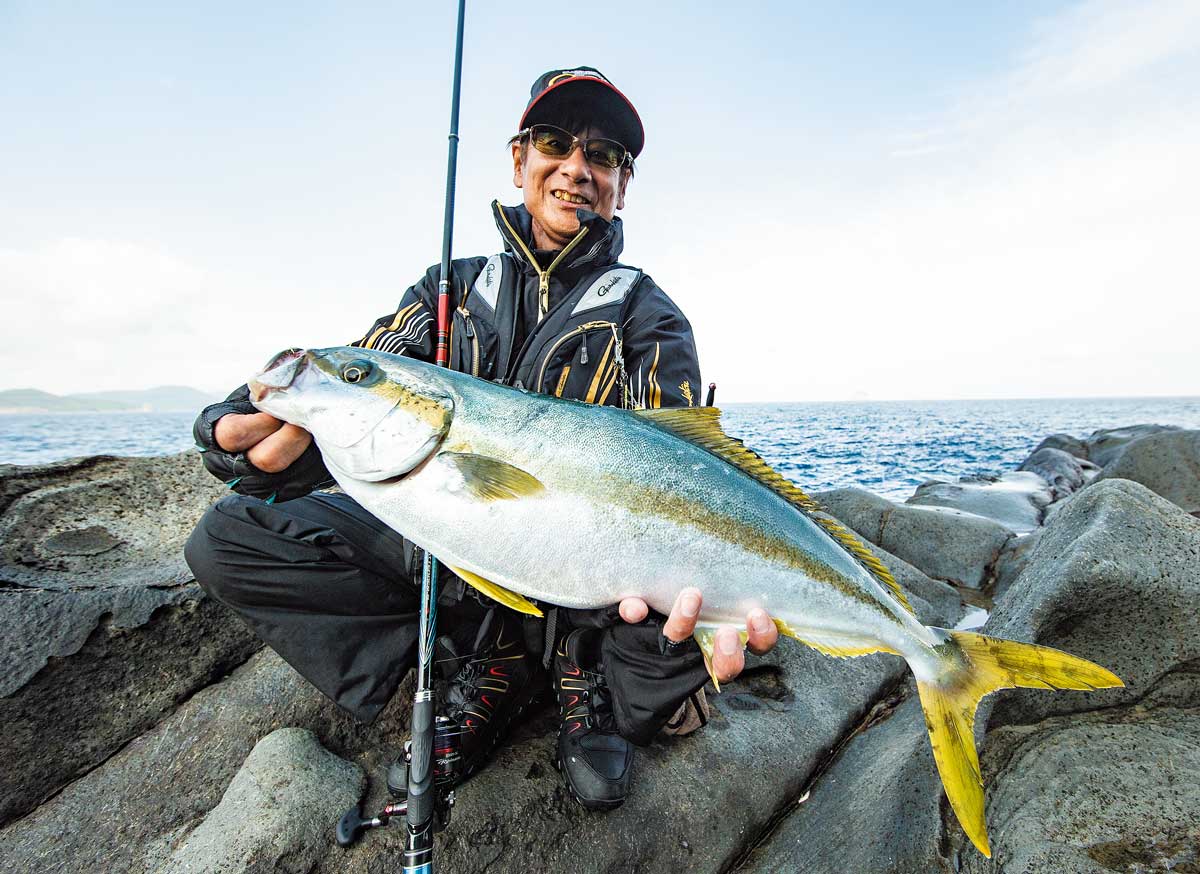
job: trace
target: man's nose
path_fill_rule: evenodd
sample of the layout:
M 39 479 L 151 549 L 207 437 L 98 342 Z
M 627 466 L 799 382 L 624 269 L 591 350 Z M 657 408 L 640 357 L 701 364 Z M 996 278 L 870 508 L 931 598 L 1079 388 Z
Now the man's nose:
M 581 182 L 591 180 L 591 167 L 586 158 L 582 143 L 577 143 L 569 155 L 562 159 L 560 170 L 568 175 L 572 179 Z

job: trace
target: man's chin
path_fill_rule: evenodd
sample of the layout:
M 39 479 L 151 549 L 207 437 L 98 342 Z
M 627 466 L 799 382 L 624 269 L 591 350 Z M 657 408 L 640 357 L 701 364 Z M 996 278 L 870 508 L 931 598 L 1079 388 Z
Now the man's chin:
M 539 222 L 542 237 L 550 243 L 549 248 L 560 249 L 566 246 L 578 233 L 580 229 L 580 222 L 572 210 L 570 216 L 571 221 L 555 221 L 551 223 Z

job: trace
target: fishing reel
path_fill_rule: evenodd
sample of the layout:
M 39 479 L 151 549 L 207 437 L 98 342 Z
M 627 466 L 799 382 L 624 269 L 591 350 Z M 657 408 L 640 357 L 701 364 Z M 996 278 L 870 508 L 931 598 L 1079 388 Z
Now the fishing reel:
M 336 840 L 340 847 L 347 848 L 354 844 L 365 830 L 386 826 L 392 818 L 407 816 L 409 771 L 412 760 L 412 740 L 404 741 L 403 753 L 388 767 L 386 778 L 388 791 L 394 800 L 385 805 L 379 813 L 369 819 L 363 816 L 361 802 L 345 812 L 339 821 L 336 830 Z M 455 768 L 460 760 L 457 725 L 451 720 L 438 716 L 435 723 L 434 766 L 434 814 L 431 825 L 433 833 L 439 832 L 448 826 L 455 800 L 452 785 Z

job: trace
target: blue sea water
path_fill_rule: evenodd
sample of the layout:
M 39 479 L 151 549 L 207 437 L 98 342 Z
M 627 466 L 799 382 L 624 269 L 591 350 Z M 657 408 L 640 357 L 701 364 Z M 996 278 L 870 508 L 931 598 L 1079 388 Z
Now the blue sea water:
M 786 476 L 810 491 L 856 486 L 902 501 L 924 480 L 1001 472 L 1017 467 L 1044 436 L 1058 431 L 1082 437 L 1097 429 L 1149 422 L 1200 429 L 1200 397 L 1184 398 L 1082 399 L 733 404 L 724 408 L 723 421 L 727 432 L 743 440 Z M 192 447 L 191 426 L 194 416 L 188 413 L 0 415 L 0 463 L 31 465 L 91 454 L 146 456 L 178 452 Z

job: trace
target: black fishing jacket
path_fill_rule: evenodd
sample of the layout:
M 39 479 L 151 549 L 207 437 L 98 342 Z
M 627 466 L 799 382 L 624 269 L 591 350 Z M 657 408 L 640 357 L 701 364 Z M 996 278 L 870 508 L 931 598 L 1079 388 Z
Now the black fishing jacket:
M 450 368 L 521 388 L 597 404 L 635 408 L 694 406 L 700 389 L 699 369 L 691 326 L 673 301 L 642 270 L 617 262 L 623 247 L 622 223 L 580 210 L 581 229 L 561 252 L 541 253 L 533 251 L 531 218 L 524 206 L 504 207 L 494 201 L 492 208 L 505 250 L 496 256 L 457 259 L 452 264 Z M 238 492 L 273 500 L 288 500 L 331 481 L 314 444 L 288 470 L 272 475 L 258 470 L 240 453 L 228 453 L 217 447 L 213 433 L 217 419 L 230 412 L 256 413 L 244 385 L 223 402 L 204 409 L 193 430 L 207 468 Z M 396 310 L 376 320 L 369 330 L 351 345 L 434 361 L 439 268 L 437 264 L 404 293 Z

